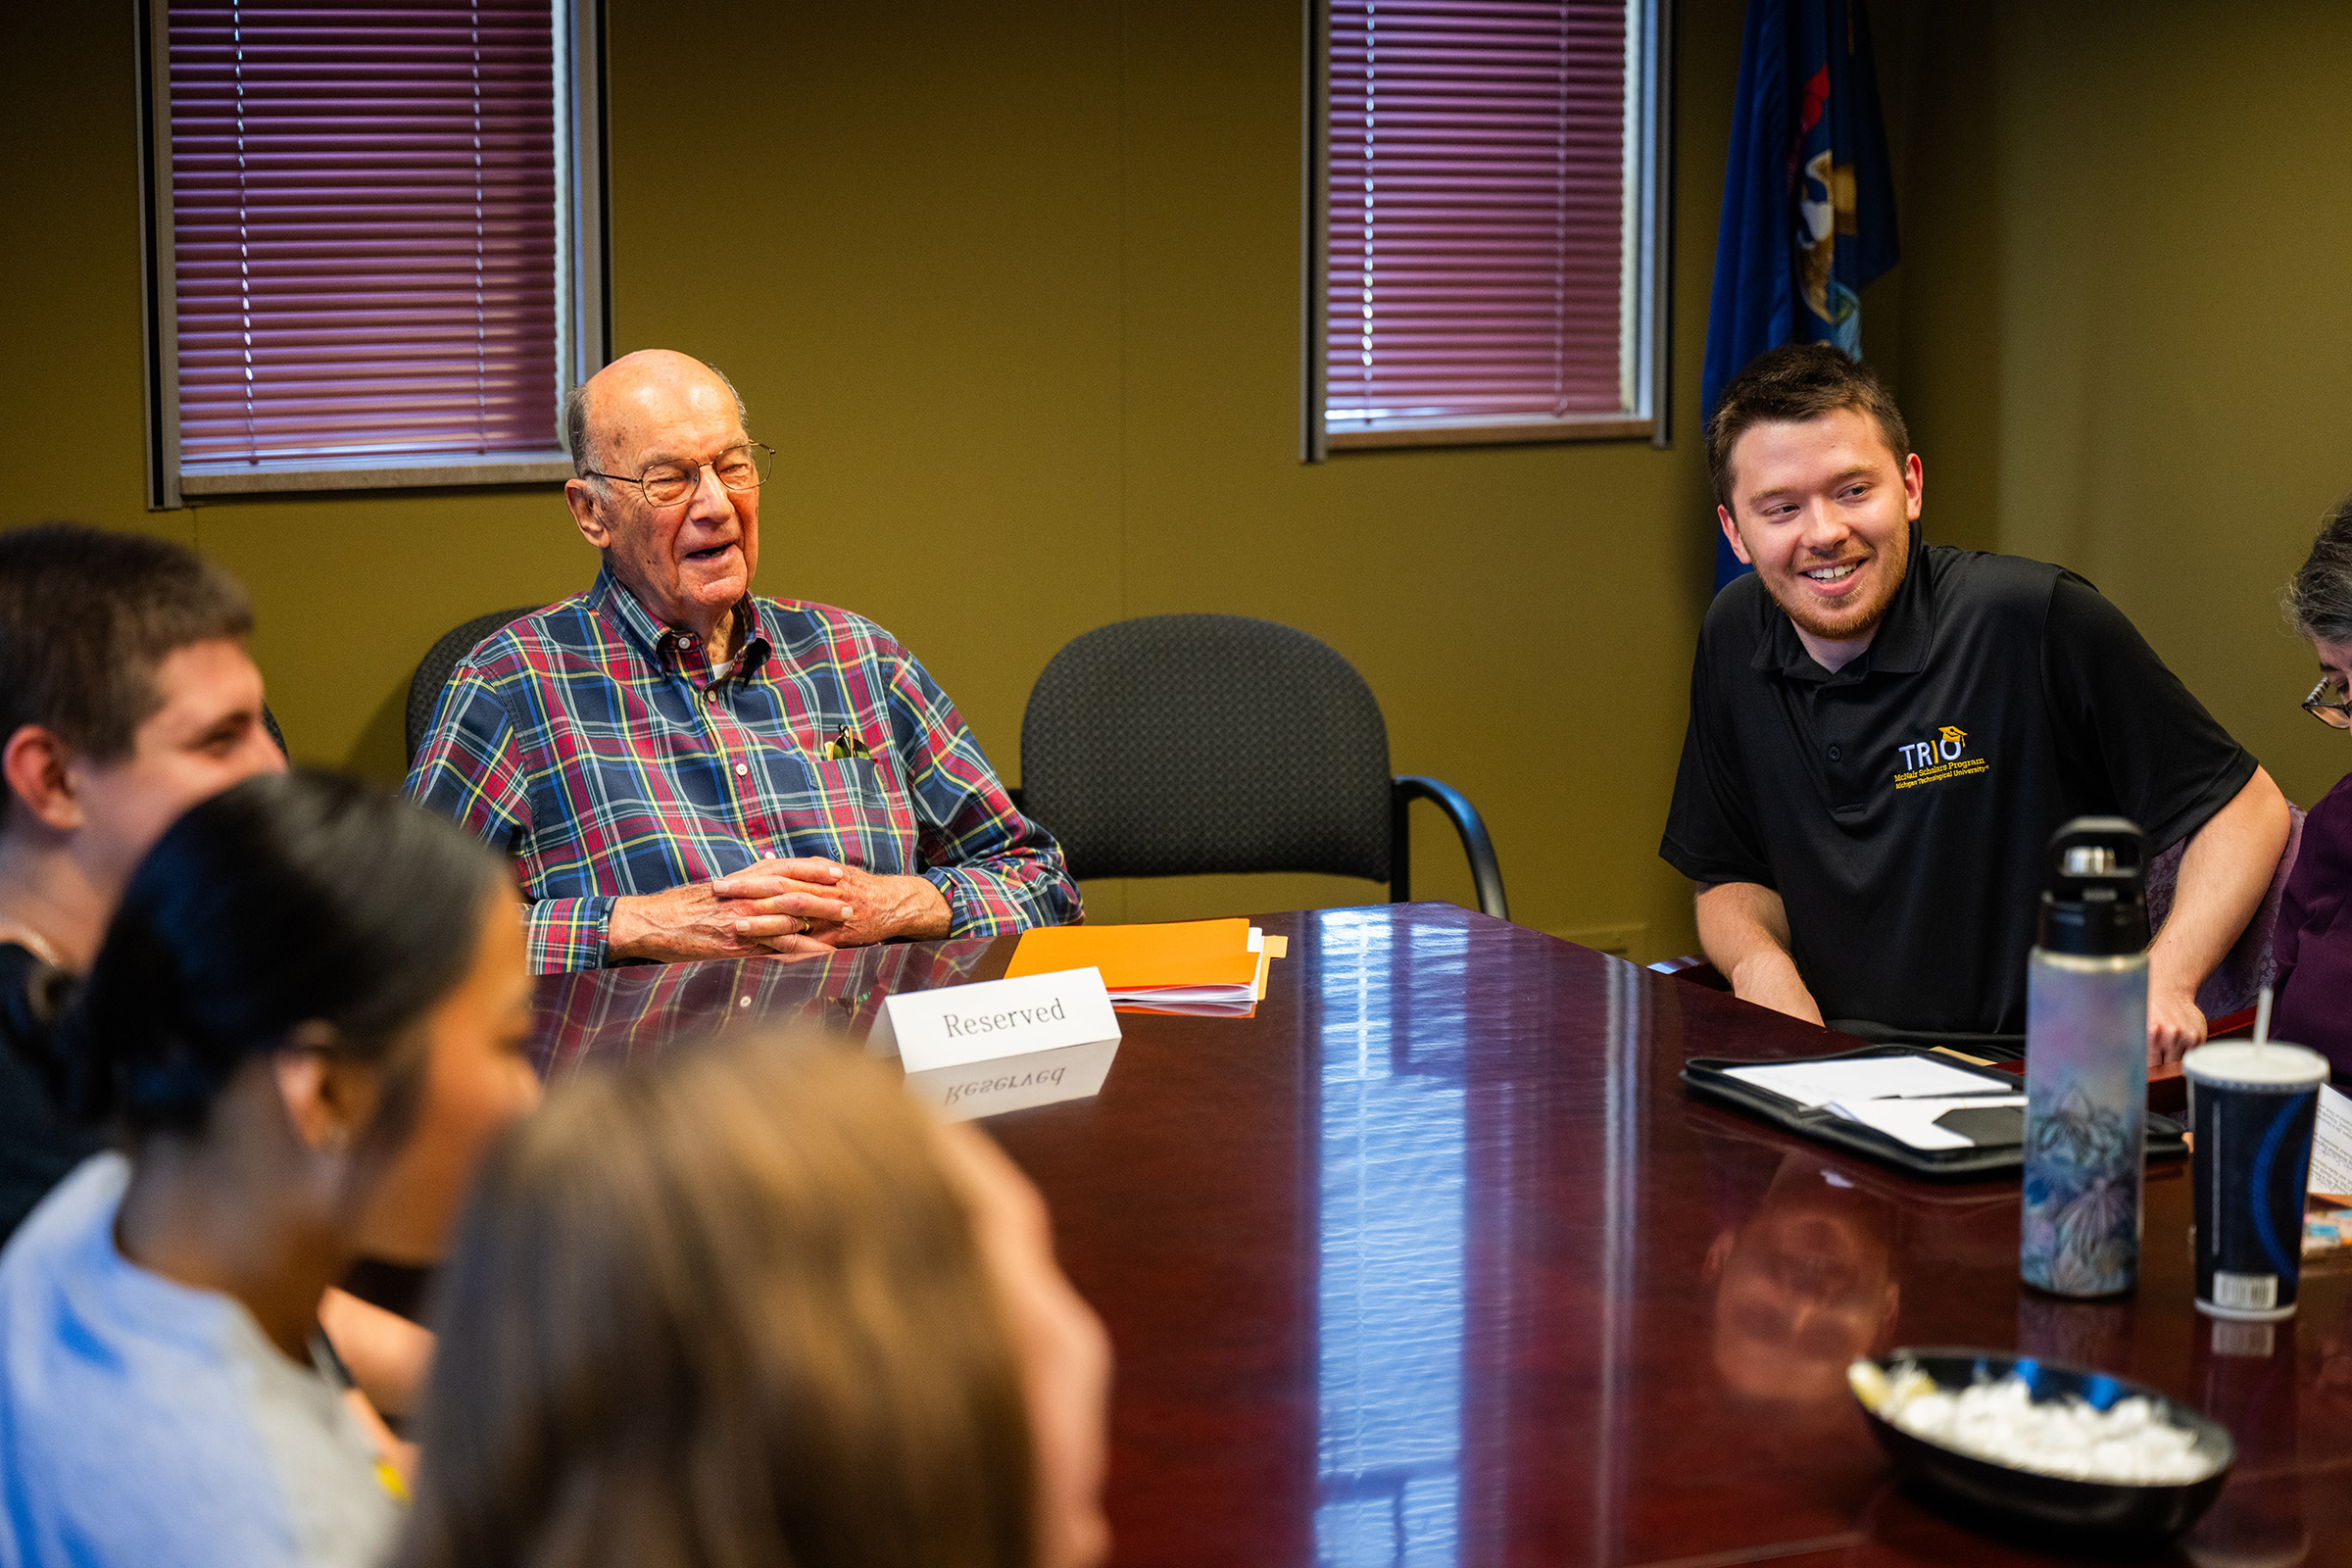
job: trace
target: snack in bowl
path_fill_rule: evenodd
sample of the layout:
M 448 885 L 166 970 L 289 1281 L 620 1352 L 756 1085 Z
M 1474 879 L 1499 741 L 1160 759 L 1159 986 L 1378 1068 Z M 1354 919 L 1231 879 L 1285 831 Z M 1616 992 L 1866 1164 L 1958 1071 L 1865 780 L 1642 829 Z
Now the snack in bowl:
M 2142 1395 L 2120 1398 L 2101 1411 L 2076 1393 L 2036 1402 L 2025 1378 L 2014 1371 L 1995 1382 L 1974 1384 L 1956 1392 L 1943 1389 L 1916 1365 L 1898 1365 L 1892 1378 L 1873 1361 L 1857 1360 L 1848 1370 L 1849 1385 L 1873 1412 L 1916 1438 L 1995 1463 L 2054 1476 L 2126 1485 L 2178 1485 L 2201 1480 L 2223 1468 L 2220 1457 L 2197 1449 L 2198 1433 L 2172 1422 L 2153 1400 Z
M 1848 1382 L 1878 1442 L 1902 1473 L 1928 1488 L 1972 1505 L 1961 1517 L 1971 1524 L 2020 1524 L 2111 1537 L 2172 1534 L 2193 1522 L 2219 1495 L 2235 1456 L 2233 1440 L 2218 1422 L 2154 1391 L 2103 1374 L 1998 1351 L 1942 1348 L 1901 1349 L 1883 1360 L 1858 1360 L 1849 1366 Z

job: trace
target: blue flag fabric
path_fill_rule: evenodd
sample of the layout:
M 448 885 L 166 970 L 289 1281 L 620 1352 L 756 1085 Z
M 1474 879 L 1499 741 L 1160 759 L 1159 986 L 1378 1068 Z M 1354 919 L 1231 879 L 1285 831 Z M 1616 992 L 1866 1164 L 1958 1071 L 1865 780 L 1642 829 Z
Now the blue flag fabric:
M 1749 0 L 1721 217 L 1701 385 L 1701 415 L 1710 415 L 1724 386 L 1754 357 L 1783 343 L 1825 341 L 1860 358 L 1860 290 L 1899 260 L 1891 175 L 1886 157 L 1864 0 Z M 1718 535 L 1717 587 L 1746 569 Z

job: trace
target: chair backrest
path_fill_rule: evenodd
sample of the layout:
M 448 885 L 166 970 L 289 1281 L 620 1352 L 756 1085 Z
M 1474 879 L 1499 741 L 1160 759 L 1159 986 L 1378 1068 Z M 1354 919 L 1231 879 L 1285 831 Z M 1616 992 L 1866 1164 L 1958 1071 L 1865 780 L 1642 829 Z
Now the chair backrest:
M 2201 986 L 2195 1002 L 2208 1018 L 2223 1017 L 2256 1005 L 2261 989 L 2275 981 L 2278 966 L 2273 949 L 2283 891 L 2299 850 L 2306 812 L 2289 802 L 2290 831 L 2264 898 L 2235 944 Z M 2159 929 L 2169 915 L 2177 888 L 2179 867 L 2188 842 L 2184 839 L 2151 860 L 2146 878 L 2146 894 L 2151 932 Z
M 406 706 L 405 732 L 408 760 L 412 765 L 423 743 L 442 691 L 458 663 L 490 635 L 540 607 L 527 606 L 471 617 L 436 640 L 417 666 L 411 683 Z
M 1023 809 L 1058 837 L 1075 877 L 1147 876 L 1254 871 L 1314 871 L 1383 880 L 1389 876 L 1392 792 L 1385 723 L 1367 684 L 1339 653 L 1303 632 L 1265 620 L 1194 612 L 1127 620 L 1088 632 L 1060 650 L 1040 676 L 1025 710 L 1021 739 Z

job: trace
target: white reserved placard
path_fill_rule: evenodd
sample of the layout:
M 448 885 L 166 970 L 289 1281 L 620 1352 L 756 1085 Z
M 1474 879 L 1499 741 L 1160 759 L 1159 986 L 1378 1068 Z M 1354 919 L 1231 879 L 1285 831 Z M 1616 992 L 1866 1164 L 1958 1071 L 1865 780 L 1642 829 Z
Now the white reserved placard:
M 906 1070 L 908 1090 L 953 1119 L 965 1119 L 1098 1094 L 1119 1046 L 1120 1029 L 1097 968 L 1088 968 L 895 995 L 885 999 L 868 1040 L 869 1054 L 898 1054 Z

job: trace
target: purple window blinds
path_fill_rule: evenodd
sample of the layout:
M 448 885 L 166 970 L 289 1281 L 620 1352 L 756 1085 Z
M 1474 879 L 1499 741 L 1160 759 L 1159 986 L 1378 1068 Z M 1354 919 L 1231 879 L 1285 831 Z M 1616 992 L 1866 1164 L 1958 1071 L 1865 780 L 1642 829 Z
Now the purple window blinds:
M 549 0 L 394 0 L 369 7 L 173 1 L 168 14 L 180 452 L 183 471 L 224 471 L 258 464 L 549 451 L 558 446 L 557 173 L 554 35 Z
M 1541 420 L 1623 413 L 1622 354 L 1626 188 L 1627 4 L 1615 0 L 1330 0 L 1325 421 L 1334 434 L 1389 421 L 1469 417 Z

